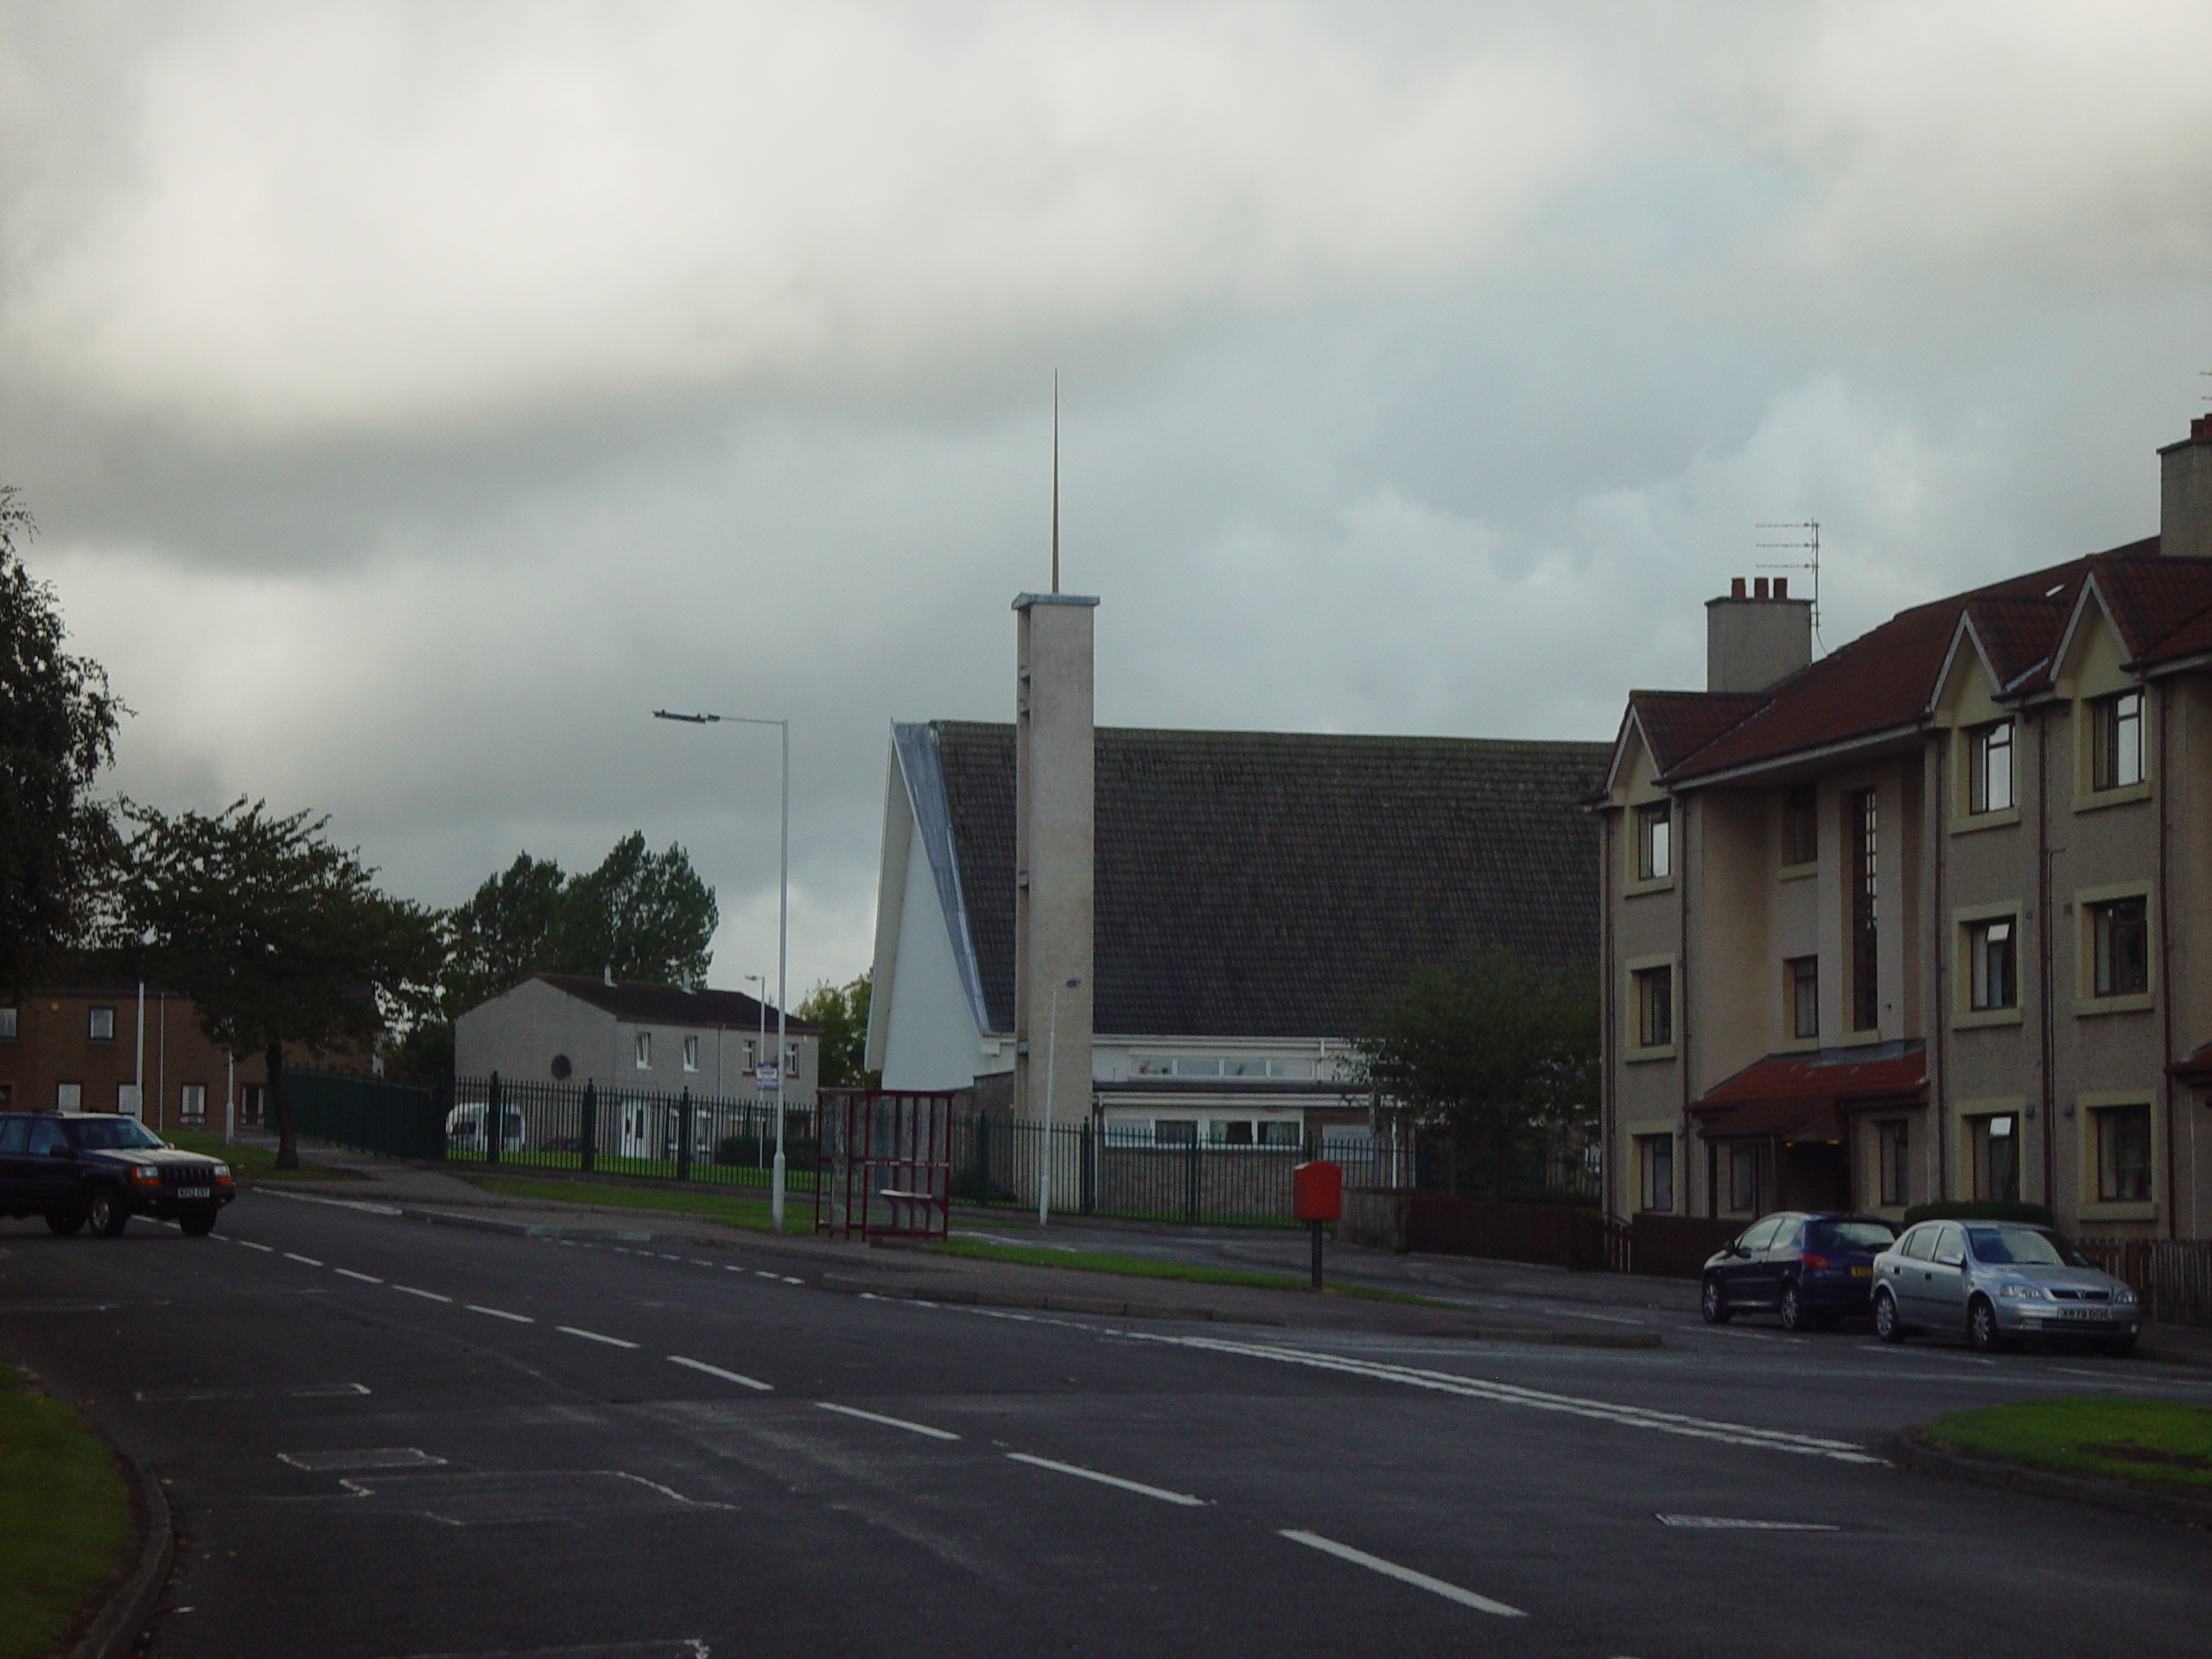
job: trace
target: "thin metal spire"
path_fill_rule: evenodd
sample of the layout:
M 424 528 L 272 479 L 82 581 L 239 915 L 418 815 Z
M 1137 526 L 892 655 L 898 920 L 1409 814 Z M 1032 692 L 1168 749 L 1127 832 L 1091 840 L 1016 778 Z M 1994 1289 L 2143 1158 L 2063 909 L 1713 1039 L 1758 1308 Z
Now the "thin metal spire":
M 1053 378 L 1052 504 L 1051 557 L 1052 561 L 1052 592 L 1057 594 L 1060 590 L 1059 550 L 1059 375 L 1056 368 Z

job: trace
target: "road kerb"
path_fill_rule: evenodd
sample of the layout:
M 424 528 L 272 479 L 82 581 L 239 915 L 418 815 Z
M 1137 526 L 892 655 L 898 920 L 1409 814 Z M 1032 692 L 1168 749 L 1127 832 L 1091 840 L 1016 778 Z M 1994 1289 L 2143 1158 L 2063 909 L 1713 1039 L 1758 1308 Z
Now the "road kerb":
M 117 1454 L 134 1488 L 134 1510 L 143 1529 L 134 1565 L 70 1651 L 70 1659 L 121 1659 L 137 1644 L 167 1583 L 174 1560 L 175 1536 L 172 1516 L 158 1478 L 150 1465 Z
M 1899 1432 L 1891 1438 L 1890 1455 L 1899 1466 L 1917 1472 L 1967 1480 L 2025 1494 L 2058 1499 L 2201 1528 L 2212 1528 L 2212 1499 L 2149 1491 L 2121 1482 L 2067 1475 L 1999 1460 L 1948 1452 L 1926 1443 L 1917 1426 Z

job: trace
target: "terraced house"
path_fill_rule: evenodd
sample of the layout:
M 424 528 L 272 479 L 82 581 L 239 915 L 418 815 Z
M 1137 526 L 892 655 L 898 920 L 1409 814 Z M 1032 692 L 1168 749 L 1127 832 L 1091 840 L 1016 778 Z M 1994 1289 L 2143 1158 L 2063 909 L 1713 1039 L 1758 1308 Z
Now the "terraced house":
M 1894 1216 L 1930 1197 L 2037 1199 L 2087 1234 L 2202 1238 L 2212 1224 L 2212 416 L 2164 450 L 2160 534 L 1913 608 L 1815 662 L 1808 603 L 1765 579 L 1708 603 L 1708 683 L 1705 691 L 1631 693 L 1601 799 L 1609 1207 L 1618 1211 L 1743 1217 L 1782 1206 L 1845 1206 Z

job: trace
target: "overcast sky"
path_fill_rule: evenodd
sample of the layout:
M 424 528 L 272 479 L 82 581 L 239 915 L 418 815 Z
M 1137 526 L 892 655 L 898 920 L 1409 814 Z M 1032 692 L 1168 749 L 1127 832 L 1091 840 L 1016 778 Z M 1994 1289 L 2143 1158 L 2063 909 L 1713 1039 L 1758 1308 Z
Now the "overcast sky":
M 684 844 L 722 899 L 714 982 L 774 970 L 774 735 L 652 723 L 655 705 L 791 717 L 794 743 L 792 992 L 868 965 L 890 721 L 1011 717 L 1014 594 L 1047 584 L 1051 373 L 1062 371 L 1064 585 L 1096 594 L 1103 723 L 1610 739 L 1629 688 L 1702 683 L 1702 601 L 1760 561 L 1758 520 L 1820 519 L 1831 645 L 1922 599 L 2155 531 L 2157 461 L 2212 390 L 2212 10 L 2200 3 L 1526 4 L 0 4 L 0 467 L 41 522 L 30 558 L 130 706 L 115 785 L 172 808 L 250 796 L 325 810 L 399 893 L 448 905 L 522 849 L 585 866 L 630 828 Z

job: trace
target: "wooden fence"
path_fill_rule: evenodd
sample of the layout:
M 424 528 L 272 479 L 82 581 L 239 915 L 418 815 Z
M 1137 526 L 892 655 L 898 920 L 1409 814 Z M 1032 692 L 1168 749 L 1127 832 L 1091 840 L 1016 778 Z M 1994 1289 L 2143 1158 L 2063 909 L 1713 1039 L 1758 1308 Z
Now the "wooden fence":
M 2145 1316 L 2153 1320 L 2175 1325 L 2212 1326 L 2212 1240 L 2178 1240 L 2100 1238 L 2078 1239 L 2081 1249 L 2106 1270 L 2136 1289 L 2143 1300 Z

